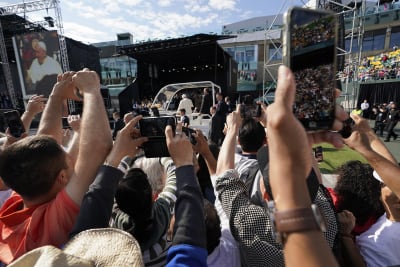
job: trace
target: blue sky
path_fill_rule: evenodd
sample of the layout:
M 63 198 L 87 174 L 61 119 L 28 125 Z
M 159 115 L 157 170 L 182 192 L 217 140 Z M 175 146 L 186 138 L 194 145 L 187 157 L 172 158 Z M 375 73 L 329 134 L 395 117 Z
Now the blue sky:
M 65 36 L 75 39 L 84 43 L 91 43 L 114 40 L 117 33 L 129 32 L 133 35 L 134 41 L 140 41 L 192 35 L 198 33 L 220 33 L 223 25 L 254 17 L 275 14 L 280 11 L 284 12 L 291 5 L 302 5 L 307 0 L 96 0 L 61 0 L 60 5 Z M 27 18 L 32 21 L 41 21 L 47 15 L 55 17 L 55 10 L 49 10 L 48 14 L 44 11 L 26 13 Z M 0 7 L 12 4 L 23 3 L 23 1 L 0 1 Z

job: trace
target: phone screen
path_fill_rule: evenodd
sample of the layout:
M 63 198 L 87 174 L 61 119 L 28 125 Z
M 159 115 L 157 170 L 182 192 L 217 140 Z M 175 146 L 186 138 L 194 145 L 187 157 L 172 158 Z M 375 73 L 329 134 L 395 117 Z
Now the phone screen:
M 286 15 L 287 24 L 285 48 L 286 48 L 285 54 L 286 63 L 294 73 L 295 77 L 297 90 L 293 109 L 296 116 L 307 130 L 311 131 L 331 128 L 335 117 L 335 99 L 336 77 L 336 53 L 337 31 L 337 17 L 335 13 L 330 12 L 323 10 L 315 10 L 299 8 L 294 7 Z
M 163 117 L 146 117 L 139 121 L 140 131 L 142 136 L 145 136 L 151 138 L 156 138 L 165 137 L 165 129 L 167 125 L 171 125 L 174 129 L 175 127 L 175 118 L 170 116 L 167 116 Z
M 242 118 L 251 118 L 260 117 L 261 115 L 261 106 L 258 104 L 241 104 L 240 107 L 240 114 Z

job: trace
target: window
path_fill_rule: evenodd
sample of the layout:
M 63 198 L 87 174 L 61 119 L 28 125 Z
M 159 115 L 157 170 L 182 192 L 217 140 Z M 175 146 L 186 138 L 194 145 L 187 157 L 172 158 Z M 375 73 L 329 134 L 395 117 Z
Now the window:
M 274 44 L 276 45 L 270 44 L 269 47 L 269 52 L 268 54 L 269 60 L 274 61 L 278 60 L 282 60 L 282 49 L 280 44 Z
M 367 51 L 380 50 L 384 49 L 385 35 L 386 31 L 385 29 L 381 29 L 381 30 L 372 31 L 364 33 L 363 44 L 363 51 Z
M 390 39 L 390 43 L 389 47 L 391 48 L 395 46 L 396 46 L 400 47 L 400 27 L 395 27 L 397 28 L 392 28 L 391 33 Z
M 354 53 L 358 51 L 359 50 L 358 43 L 358 38 L 353 38 L 353 40 L 351 52 Z M 345 42 L 345 49 L 346 51 L 350 51 L 350 43 L 351 39 L 346 39 Z

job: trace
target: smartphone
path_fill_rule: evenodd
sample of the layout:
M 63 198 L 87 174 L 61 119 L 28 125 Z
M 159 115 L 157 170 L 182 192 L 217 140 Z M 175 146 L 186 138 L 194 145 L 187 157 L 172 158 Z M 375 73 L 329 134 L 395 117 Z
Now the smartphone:
M 148 137 L 148 141 L 143 144 L 142 147 L 147 158 L 162 157 L 170 157 L 169 152 L 166 143 L 165 128 L 169 125 L 171 125 L 174 133 L 176 129 L 176 118 L 173 116 L 162 116 L 160 117 L 145 117 L 139 121 L 139 125 L 141 136 Z
M 66 117 L 62 117 L 62 128 L 65 129 L 69 129 L 71 128 L 68 122 L 68 118 Z
M 335 117 L 336 64 L 336 56 L 338 29 L 338 20 L 337 15 L 333 12 L 322 10 L 307 9 L 298 7 L 291 7 L 284 16 L 285 24 L 283 39 L 283 48 L 284 64 L 290 68 L 294 73 L 296 84 L 296 94 L 293 109 L 295 115 L 303 125 L 307 131 L 331 130 Z
M 261 116 L 261 105 L 259 104 L 241 104 L 240 107 L 240 116 L 243 118 L 249 118 L 253 117 L 253 118 L 257 117 L 257 118 Z
M 4 116 L 6 123 L 7 124 L 11 135 L 17 138 L 21 137 L 24 132 L 25 134 L 25 128 L 21 119 L 20 116 L 19 112 L 17 110 L 14 110 L 10 111 L 4 112 Z
M 191 144 L 196 145 L 197 142 L 195 138 L 192 134 L 197 132 L 195 130 L 189 127 L 182 126 L 182 132 L 186 134 L 186 136 L 190 137 L 189 138 L 189 142 L 190 140 Z

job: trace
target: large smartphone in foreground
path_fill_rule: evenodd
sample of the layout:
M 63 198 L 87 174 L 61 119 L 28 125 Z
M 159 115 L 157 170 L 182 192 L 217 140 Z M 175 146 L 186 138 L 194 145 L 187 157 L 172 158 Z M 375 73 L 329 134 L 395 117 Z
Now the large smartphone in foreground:
M 10 111 L 4 112 L 4 118 L 9 129 L 10 134 L 15 137 L 17 138 L 21 137 L 24 132 L 25 134 L 25 128 L 21 119 L 20 116 L 19 112 L 16 110 L 12 110 Z
M 336 56 L 338 28 L 337 15 L 331 11 L 308 9 L 297 7 L 291 7 L 284 16 L 285 24 L 283 39 L 283 48 L 284 64 L 293 70 L 296 82 L 296 93 L 295 102 L 293 107 L 295 116 L 299 119 L 307 131 L 331 130 L 335 117 L 336 64 Z
M 176 118 L 173 116 L 162 116 L 160 117 L 145 117 L 140 120 L 139 124 L 141 136 L 148 137 L 148 141 L 142 145 L 144 153 L 147 158 L 161 157 L 170 157 L 169 152 L 166 143 L 165 129 L 167 125 L 171 125 L 173 129 L 173 132 L 175 132 L 176 126 Z

